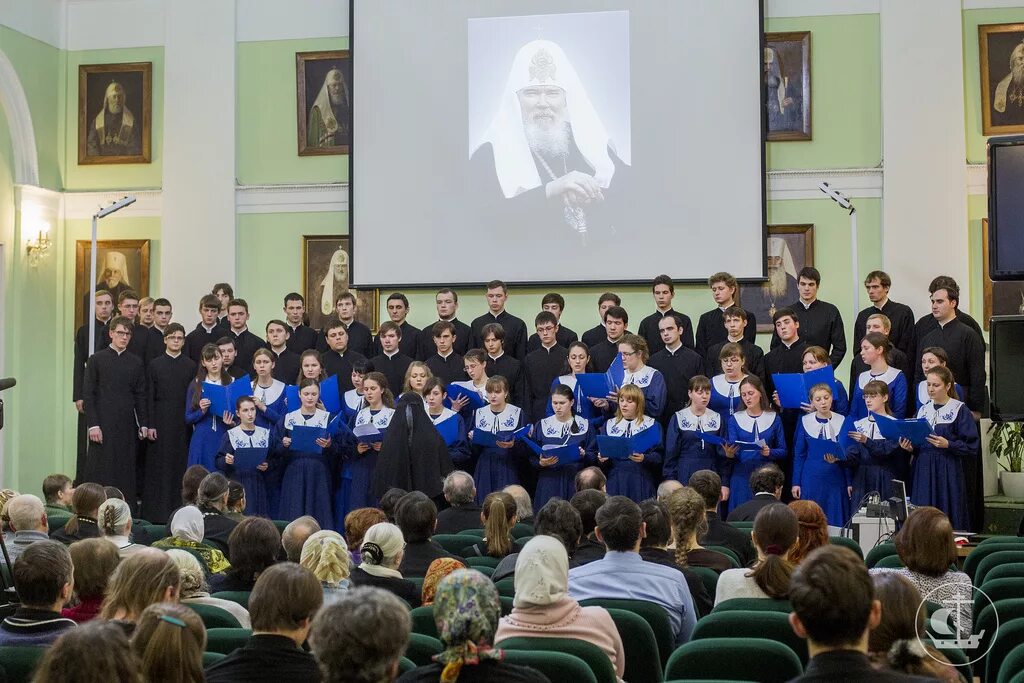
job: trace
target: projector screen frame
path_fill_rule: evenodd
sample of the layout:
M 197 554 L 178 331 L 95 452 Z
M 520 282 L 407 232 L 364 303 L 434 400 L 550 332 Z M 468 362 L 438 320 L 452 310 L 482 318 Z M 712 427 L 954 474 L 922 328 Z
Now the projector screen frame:
M 348 157 L 348 196 L 349 278 L 351 288 L 370 287 L 384 289 L 431 289 L 441 287 L 461 288 L 482 287 L 486 285 L 486 281 L 438 281 L 414 283 L 401 281 L 366 284 L 359 281 L 354 257 L 356 244 L 354 186 L 355 182 L 354 165 L 354 154 L 357 149 L 357 136 L 355 123 L 356 99 L 358 95 L 356 63 L 359 54 L 356 46 L 355 13 L 357 2 L 376 1 L 380 0 L 348 0 L 349 10 L 349 24 L 348 47 L 352 69 L 352 77 L 348 87 L 352 116 Z M 759 86 L 760 119 L 761 257 L 762 272 L 759 278 L 736 278 L 740 284 L 759 284 L 767 281 L 767 242 L 769 229 L 767 217 L 767 134 L 766 85 L 763 75 L 758 78 Z M 495 272 L 495 279 L 501 279 L 507 286 L 526 287 L 550 287 L 577 288 L 610 285 L 638 286 L 648 284 L 658 273 L 653 273 L 645 279 L 541 280 L 519 280 L 502 276 L 501 272 Z M 763 73 L 763 57 L 766 44 L 764 10 L 765 0 L 756 0 L 758 9 L 759 43 L 756 67 L 759 73 Z M 678 285 L 707 285 L 707 276 L 700 278 L 678 278 L 671 273 L 667 273 Z

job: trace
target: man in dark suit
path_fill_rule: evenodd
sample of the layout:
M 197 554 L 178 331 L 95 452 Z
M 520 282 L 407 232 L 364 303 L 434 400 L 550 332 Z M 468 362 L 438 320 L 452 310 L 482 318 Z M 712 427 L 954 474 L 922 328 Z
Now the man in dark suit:
M 741 521 L 753 521 L 760 510 L 771 503 L 778 502 L 782 493 L 784 482 L 784 474 L 776 464 L 767 464 L 754 471 L 749 478 L 750 487 L 754 497 L 731 511 L 728 516 L 728 522 Z
M 447 475 L 443 483 L 443 495 L 450 506 L 437 514 L 436 534 L 456 534 L 464 530 L 482 528 L 481 507 L 475 504 L 476 489 L 474 481 L 471 475 L 465 471 L 457 470 Z
M 807 641 L 810 658 L 803 675 L 792 680 L 802 682 L 863 681 L 890 682 L 932 681 L 936 679 L 908 675 L 873 666 L 867 654 L 869 633 L 881 622 L 882 605 L 875 597 L 873 582 L 864 563 L 854 552 L 845 547 L 826 545 L 810 553 L 792 574 L 789 596 L 793 609 L 788 619 L 794 632 Z
M 406 577 L 411 576 L 418 577 L 426 575 L 431 563 L 436 559 L 443 558 L 459 559 L 430 540 L 437 526 L 437 508 L 433 501 L 420 491 L 413 491 L 404 495 L 399 501 L 395 509 L 396 522 L 402 532 L 406 545 L 402 561 L 398 569 Z
M 744 531 L 731 526 L 718 515 L 718 506 L 722 499 L 722 485 L 720 476 L 712 470 L 699 470 L 691 475 L 688 485 L 695 490 L 704 498 L 707 509 L 708 532 L 697 541 L 704 547 L 711 545 L 724 547 L 730 549 L 738 556 L 741 566 L 750 566 L 757 557 L 750 536 Z

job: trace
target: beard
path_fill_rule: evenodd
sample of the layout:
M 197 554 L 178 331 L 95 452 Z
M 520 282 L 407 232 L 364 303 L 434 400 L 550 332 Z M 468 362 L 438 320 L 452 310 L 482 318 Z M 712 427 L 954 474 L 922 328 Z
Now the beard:
M 540 126 L 531 122 L 524 123 L 526 137 L 531 150 L 540 155 L 550 157 L 564 157 L 568 155 L 571 130 L 568 121 L 557 124 L 549 128 Z
M 787 292 L 788 286 L 786 269 L 781 268 L 769 268 L 768 281 L 762 287 L 763 292 L 772 298 L 778 298 L 784 296 Z
M 1024 65 L 1015 65 L 1012 67 L 1011 74 L 1011 82 L 1012 86 L 1018 89 L 1024 90 Z
M 110 114 L 116 115 L 121 114 L 123 106 L 119 103 L 116 103 L 112 101 L 109 101 L 107 107 Z
M 340 88 L 336 91 L 329 89 L 328 88 L 328 92 L 330 103 L 333 107 L 338 107 L 344 104 L 344 99 L 342 90 Z

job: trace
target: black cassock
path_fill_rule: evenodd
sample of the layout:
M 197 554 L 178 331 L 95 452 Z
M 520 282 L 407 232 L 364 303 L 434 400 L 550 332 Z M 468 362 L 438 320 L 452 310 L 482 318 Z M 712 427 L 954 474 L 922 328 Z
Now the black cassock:
M 676 351 L 672 352 L 664 348 L 649 357 L 647 364 L 661 372 L 665 380 L 667 391 L 667 400 L 660 421 L 664 427 L 674 418 L 675 413 L 684 407 L 688 399 L 688 386 L 692 377 L 703 374 L 704 368 L 704 362 L 696 352 L 684 346 L 680 346 Z
M 522 363 L 511 356 L 507 352 L 503 352 L 497 359 L 487 356 L 486 363 L 486 372 L 489 378 L 498 375 L 505 377 L 508 384 L 508 402 L 527 411 L 529 407 L 525 405 L 526 381 Z
M 72 401 L 83 400 L 83 395 L 85 370 L 89 354 L 89 327 L 88 323 L 79 328 L 76 333 L 74 343 L 73 382 L 73 390 Z M 86 417 L 84 413 L 80 413 L 78 419 L 76 467 L 74 480 L 76 485 L 82 482 L 85 471 L 85 460 L 88 444 Z M 102 348 L 109 343 L 108 338 L 107 323 L 96 319 L 94 352 Z
M 985 345 L 981 336 L 971 327 L 960 319 L 963 314 L 957 313 L 956 317 L 944 326 L 935 325 L 929 332 L 918 339 L 918 348 L 915 354 L 915 384 L 926 378 L 919 362 L 924 349 L 933 346 L 944 348 L 949 359 L 948 367 L 955 379 L 965 390 L 965 402 L 970 409 L 985 414 L 988 402 L 986 383 L 985 356 Z
M 180 506 L 179 484 L 186 468 L 188 453 L 189 431 L 185 423 L 184 411 L 187 390 L 196 373 L 196 364 L 183 353 L 175 358 L 165 353 L 152 360 L 147 369 L 149 424 L 145 426 L 157 430 L 157 440 L 149 445 L 147 453 L 146 472 L 142 494 L 142 517 L 154 523 L 164 523 L 168 518 L 169 513 Z
M 659 325 L 662 319 L 671 314 L 681 321 L 681 340 L 684 347 L 691 349 L 695 349 L 694 332 L 691 319 L 687 315 L 671 309 L 665 312 L 656 311 L 642 319 L 636 333 L 647 341 L 650 356 L 664 348 L 664 344 L 661 340 Z
M 473 339 L 473 348 L 484 348 L 483 337 L 483 327 L 489 324 L 496 323 L 501 325 L 505 334 L 503 345 L 504 352 L 517 360 L 523 361 L 526 355 L 526 345 L 529 334 L 523 320 L 504 310 L 496 316 L 489 311 L 473 320 L 471 324 Z
M 578 335 L 569 328 L 559 325 L 556 335 L 556 344 L 567 349 L 571 343 L 578 341 Z M 538 334 L 532 333 L 527 341 L 527 346 L 526 350 L 528 354 L 543 347 Z
M 728 332 L 724 325 L 724 315 L 722 310 L 717 307 L 702 314 L 699 318 L 695 335 L 695 350 L 703 356 L 707 356 L 710 349 L 714 346 L 728 341 Z M 752 311 L 744 309 L 747 315 L 747 324 L 744 330 L 743 339 L 751 344 L 755 343 L 757 321 Z M 719 369 L 713 374 L 719 374 Z
M 417 337 L 416 359 L 424 361 L 436 354 L 437 348 L 433 340 L 433 327 L 439 320 L 421 329 Z M 455 341 L 451 349 L 461 357 L 469 350 L 473 338 L 470 326 L 455 318 L 448 320 L 455 328 Z
M 89 442 L 83 480 L 119 488 L 124 493 L 125 499 L 134 509 L 136 498 L 136 465 L 139 426 L 148 426 L 148 418 L 145 371 L 142 360 L 126 350 L 120 354 L 108 347 L 95 353 L 88 361 L 84 378 L 83 397 L 88 427 L 99 426 L 102 432 L 103 444 Z
M 847 350 L 843 320 L 837 307 L 830 303 L 815 299 L 809 307 L 798 300 L 789 305 L 798 317 L 800 338 L 810 346 L 821 346 L 829 355 L 833 368 L 837 367 L 845 355 Z M 769 349 L 774 349 L 782 343 L 774 329 Z M 860 353 L 858 348 L 854 353 Z
M 546 349 L 542 346 L 528 354 L 525 361 L 526 389 L 528 395 L 526 409 L 531 424 L 542 419 L 546 416 L 546 408 L 551 392 L 553 381 L 566 370 L 568 353 L 566 348 L 556 343 L 551 349 Z

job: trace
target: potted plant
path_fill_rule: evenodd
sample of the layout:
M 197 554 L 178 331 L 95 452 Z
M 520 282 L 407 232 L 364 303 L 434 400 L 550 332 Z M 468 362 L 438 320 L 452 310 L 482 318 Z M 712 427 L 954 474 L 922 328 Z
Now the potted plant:
M 1004 495 L 1015 500 L 1024 500 L 1024 432 L 1022 428 L 1024 423 L 1016 422 L 1002 422 L 993 424 L 990 442 L 990 451 L 997 459 L 997 463 L 1001 469 L 1000 478 Z

